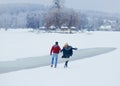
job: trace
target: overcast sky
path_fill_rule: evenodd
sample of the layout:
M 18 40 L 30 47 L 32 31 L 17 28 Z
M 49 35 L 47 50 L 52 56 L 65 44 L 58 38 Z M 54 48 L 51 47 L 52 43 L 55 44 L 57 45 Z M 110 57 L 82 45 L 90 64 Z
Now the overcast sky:
M 65 0 L 65 3 L 66 7 L 78 9 L 89 10 L 93 10 L 107 12 L 116 13 L 120 13 L 120 0 Z M 3 3 L 38 3 L 47 5 L 51 4 L 52 0 L 0 0 L 1 5 Z

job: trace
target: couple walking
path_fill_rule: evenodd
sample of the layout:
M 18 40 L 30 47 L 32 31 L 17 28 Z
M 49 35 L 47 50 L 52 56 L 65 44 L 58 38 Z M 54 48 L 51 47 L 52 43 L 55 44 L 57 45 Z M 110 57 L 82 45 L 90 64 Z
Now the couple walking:
M 52 55 L 51 67 L 55 66 L 54 67 L 56 68 L 57 67 L 58 59 L 58 54 L 61 52 L 63 52 L 62 58 L 66 59 L 65 60 L 65 65 L 64 66 L 65 68 L 68 67 L 68 64 L 70 56 L 74 55 L 73 54 L 73 50 L 77 50 L 77 48 L 73 48 L 72 46 L 68 45 L 68 43 L 65 43 L 64 47 L 61 49 L 58 43 L 59 42 L 55 42 L 55 43 L 52 47 L 50 53 L 50 55 Z

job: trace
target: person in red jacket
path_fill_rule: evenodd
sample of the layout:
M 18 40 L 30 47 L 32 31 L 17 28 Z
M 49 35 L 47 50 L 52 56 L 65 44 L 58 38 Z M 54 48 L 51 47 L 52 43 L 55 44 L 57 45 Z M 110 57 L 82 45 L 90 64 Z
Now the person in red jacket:
M 57 67 L 58 57 L 58 55 L 61 50 L 60 45 L 59 47 L 58 42 L 55 42 L 55 45 L 52 46 L 50 53 L 50 55 L 52 55 L 51 67 L 53 67 L 54 64 L 55 69 Z

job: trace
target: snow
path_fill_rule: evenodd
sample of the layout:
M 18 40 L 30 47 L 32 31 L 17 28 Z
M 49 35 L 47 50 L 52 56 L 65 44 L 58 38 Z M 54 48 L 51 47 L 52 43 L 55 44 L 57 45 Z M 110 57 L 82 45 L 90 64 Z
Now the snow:
M 74 61 L 69 62 L 69 68 L 63 68 L 64 64 L 62 63 L 58 64 L 58 68 L 52 68 L 49 66 L 40 67 L 31 69 L 26 69 L 19 71 L 15 71 L 7 73 L 0 74 L 0 86 L 57 86 L 107 86 L 120 86 L 120 81 L 119 83 L 120 77 L 120 68 L 119 70 L 120 62 L 120 53 L 119 55 L 120 49 L 120 32 L 90 32 L 71 34 L 48 33 L 44 33 L 32 32 L 32 30 L 21 29 L 17 30 L 12 30 L 12 29 L 7 31 L 1 30 L 0 31 L 0 62 L 15 60 L 17 59 L 30 57 L 39 56 L 49 55 L 50 49 L 52 45 L 53 45 L 55 41 L 58 41 L 61 47 L 67 42 L 74 47 L 76 47 L 79 49 L 91 48 L 100 47 L 112 47 L 117 49 L 113 51 L 108 53 L 107 53 L 91 57 L 91 58 L 82 59 Z

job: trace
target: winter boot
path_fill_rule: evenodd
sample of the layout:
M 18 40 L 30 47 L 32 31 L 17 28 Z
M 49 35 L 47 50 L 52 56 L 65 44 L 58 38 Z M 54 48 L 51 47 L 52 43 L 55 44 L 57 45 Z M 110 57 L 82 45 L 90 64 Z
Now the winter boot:
M 69 67 L 68 66 L 68 61 L 66 61 L 64 67 L 65 68 Z
M 53 67 L 53 64 L 51 64 L 51 67 Z

